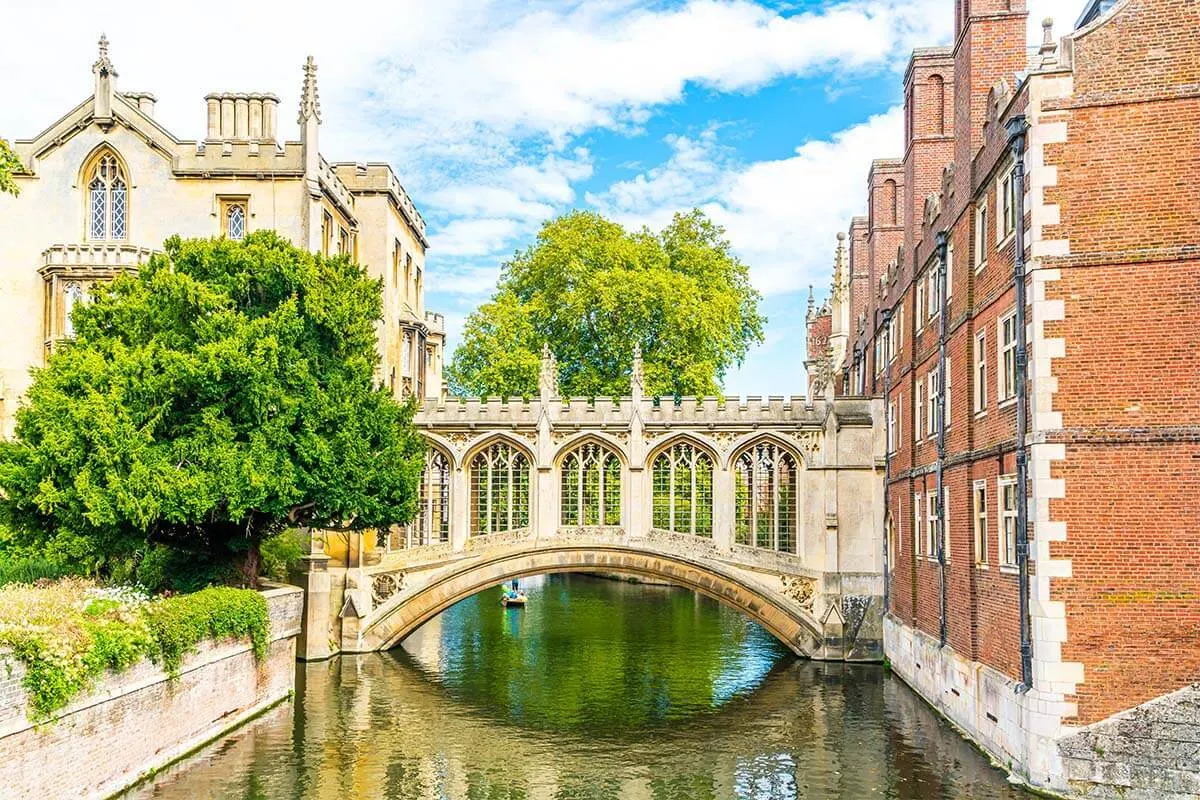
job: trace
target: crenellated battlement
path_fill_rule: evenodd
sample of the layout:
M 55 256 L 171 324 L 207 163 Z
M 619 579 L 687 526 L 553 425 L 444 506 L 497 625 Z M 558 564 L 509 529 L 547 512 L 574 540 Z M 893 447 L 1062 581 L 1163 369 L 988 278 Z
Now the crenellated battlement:
M 524 399 L 504 399 L 500 397 L 428 400 L 418 411 L 415 420 L 418 425 L 432 427 L 461 424 L 534 424 L 540 420 L 544 412 L 553 425 L 588 424 L 629 425 L 636 415 L 645 425 L 671 424 L 756 426 L 774 424 L 787 424 L 821 428 L 832 414 L 842 425 L 871 425 L 873 411 L 871 401 L 865 398 L 818 399 L 811 402 L 802 396 L 782 396 L 646 398 L 637 400 L 627 397 Z

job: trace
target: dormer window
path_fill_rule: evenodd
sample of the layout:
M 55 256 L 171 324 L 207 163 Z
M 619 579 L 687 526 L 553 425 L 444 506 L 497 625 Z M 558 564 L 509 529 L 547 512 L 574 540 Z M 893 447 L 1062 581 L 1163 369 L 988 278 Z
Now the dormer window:
M 88 198 L 88 236 L 92 241 L 123 240 L 127 238 L 128 212 L 128 182 L 120 163 L 114 154 L 106 150 L 93 159 L 90 169 L 86 171 Z

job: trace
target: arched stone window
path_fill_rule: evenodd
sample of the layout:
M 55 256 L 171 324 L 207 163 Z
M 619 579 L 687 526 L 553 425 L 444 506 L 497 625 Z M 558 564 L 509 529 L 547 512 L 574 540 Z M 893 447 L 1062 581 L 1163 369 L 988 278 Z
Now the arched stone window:
M 710 537 L 713 532 L 713 461 L 709 453 L 685 441 L 673 445 L 657 455 L 652 466 L 653 506 L 653 528 Z
M 441 450 L 432 447 L 427 450 L 425 464 L 420 483 L 419 498 L 420 505 L 416 517 L 406 528 L 404 541 L 398 545 L 406 547 L 448 542 L 450 519 L 450 492 L 451 472 L 449 459 Z
M 798 470 L 794 456 L 771 441 L 758 441 L 740 453 L 734 462 L 736 507 L 735 512 L 736 543 L 792 553 L 796 552 Z
M 119 160 L 111 151 L 103 148 L 92 160 L 84 173 L 88 196 L 88 238 L 95 241 L 120 240 L 127 238 L 128 217 L 128 181 Z
M 621 461 L 614 451 L 602 443 L 590 441 L 580 445 L 567 454 L 561 465 L 562 506 L 561 521 L 564 526 L 616 526 L 621 524 Z
M 470 535 L 485 535 L 513 531 L 529 527 L 530 459 L 520 450 L 507 442 L 497 442 L 486 447 L 474 456 L 470 464 L 471 497 L 470 522 Z
M 232 203 L 228 205 L 226 213 L 226 228 L 228 239 L 239 241 L 245 238 L 246 230 L 246 217 L 245 206 L 240 203 Z

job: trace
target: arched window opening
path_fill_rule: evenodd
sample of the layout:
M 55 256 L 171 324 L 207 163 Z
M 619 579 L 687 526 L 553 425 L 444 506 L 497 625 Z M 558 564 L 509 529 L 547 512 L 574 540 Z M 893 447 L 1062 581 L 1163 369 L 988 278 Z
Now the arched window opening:
M 891 179 L 886 179 L 883 185 L 883 197 L 882 202 L 884 211 L 883 218 L 887 220 L 886 224 L 893 225 L 897 225 L 898 211 L 897 183 Z
M 239 203 L 228 205 L 226 225 L 227 235 L 229 239 L 239 241 L 245 238 L 246 230 L 246 216 L 245 207 Z
M 449 542 L 451 472 L 449 460 L 443 452 L 435 448 L 429 448 L 426 453 L 425 465 L 422 473 L 419 490 L 419 505 L 416 517 L 396 536 L 391 539 L 392 549 Z
M 945 94 L 944 79 L 939 75 L 932 75 L 929 80 L 931 91 L 931 103 L 933 107 L 933 121 L 936 134 L 945 134 Z
M 735 459 L 736 543 L 791 553 L 796 553 L 798 469 L 794 456 L 771 442 L 765 441 L 754 444 Z
M 706 452 L 687 442 L 680 442 L 658 454 L 653 463 L 653 526 L 657 529 L 709 537 L 713 535 L 713 460 Z
M 561 518 L 563 526 L 616 526 L 621 524 L 621 461 L 613 450 L 599 442 L 587 442 L 572 450 L 562 461 L 562 511 Z
M 95 160 L 85 179 L 88 190 L 88 237 L 93 240 L 118 240 L 127 238 L 128 214 L 128 182 L 115 155 L 105 152 Z
M 520 450 L 506 442 L 497 442 L 480 451 L 472 460 L 470 465 L 471 497 L 470 533 L 474 536 L 509 532 L 527 528 L 529 523 L 530 466 L 527 456 Z

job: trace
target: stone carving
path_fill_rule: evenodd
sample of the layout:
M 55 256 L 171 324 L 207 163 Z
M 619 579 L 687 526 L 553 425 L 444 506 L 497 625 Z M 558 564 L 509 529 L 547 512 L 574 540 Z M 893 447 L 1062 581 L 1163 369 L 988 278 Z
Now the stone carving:
M 780 581 L 782 594 L 795 602 L 803 609 L 811 611 L 813 607 L 814 599 L 815 583 L 812 579 L 800 576 L 780 575 Z
M 373 576 L 372 581 L 372 598 L 376 607 L 382 604 L 403 589 L 405 577 L 405 572 L 394 572 L 390 573 L 380 573 Z
M 631 396 L 638 399 L 644 395 L 644 385 L 643 362 L 642 353 L 640 345 L 635 343 L 633 350 L 631 373 Z
M 539 394 L 543 402 L 559 395 L 557 363 L 548 343 L 544 343 L 542 351 L 541 364 L 539 374 Z
M 944 197 L 952 197 L 954 194 L 955 180 L 955 171 L 956 167 L 954 162 L 950 162 L 943 168 L 942 179 L 942 193 Z
M 807 429 L 796 431 L 793 435 L 798 444 L 800 449 L 805 456 L 810 459 L 820 453 L 822 443 L 824 436 L 824 432 L 820 430 Z
M 933 222 L 940 214 L 940 199 L 938 195 L 932 193 L 927 195 L 924 202 L 923 217 L 923 224 L 927 227 L 931 226 Z

